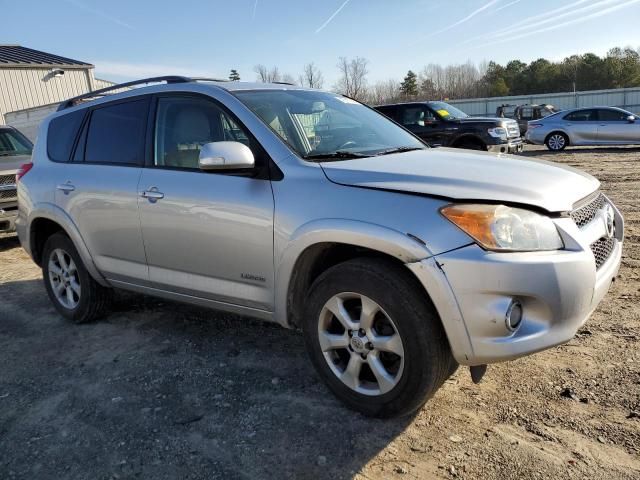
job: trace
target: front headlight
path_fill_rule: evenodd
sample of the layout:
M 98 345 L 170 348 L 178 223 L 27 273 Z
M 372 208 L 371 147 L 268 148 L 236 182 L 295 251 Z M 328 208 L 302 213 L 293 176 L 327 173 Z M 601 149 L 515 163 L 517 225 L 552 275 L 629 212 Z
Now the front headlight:
M 495 127 L 497 128 L 492 128 L 488 129 L 488 134 L 495 138 L 499 138 L 503 140 L 507 140 L 508 136 L 507 129 L 503 127 Z
M 489 250 L 504 251 L 521 251 L 552 250 L 562 249 L 564 245 L 555 225 L 549 217 L 528 210 L 500 205 L 478 204 L 453 204 L 442 208 L 440 213 L 470 236 L 482 247 Z

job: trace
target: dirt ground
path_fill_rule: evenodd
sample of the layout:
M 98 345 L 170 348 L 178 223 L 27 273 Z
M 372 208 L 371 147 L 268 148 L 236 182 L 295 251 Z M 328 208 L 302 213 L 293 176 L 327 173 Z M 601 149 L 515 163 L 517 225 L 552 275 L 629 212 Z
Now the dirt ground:
M 491 366 L 481 385 L 473 385 L 465 367 L 458 371 L 415 417 L 396 420 L 370 420 L 343 407 L 319 381 L 307 358 L 300 333 L 264 323 L 134 295 L 120 294 L 114 312 L 102 322 L 78 327 L 65 322 L 54 311 L 42 285 L 40 270 L 29 260 L 14 237 L 0 237 L 0 479 L 220 478 L 225 479 L 282 478 L 320 479 L 437 478 L 492 479 L 640 479 L 640 153 L 640 148 L 574 149 L 558 155 L 532 148 L 525 154 L 576 166 L 596 175 L 626 217 L 626 242 L 620 276 L 592 318 L 568 344 L 518 361 Z

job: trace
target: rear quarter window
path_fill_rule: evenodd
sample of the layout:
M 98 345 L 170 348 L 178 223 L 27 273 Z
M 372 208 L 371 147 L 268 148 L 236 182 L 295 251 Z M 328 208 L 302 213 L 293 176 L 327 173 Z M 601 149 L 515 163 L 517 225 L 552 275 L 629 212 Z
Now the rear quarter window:
M 47 150 L 49 158 L 56 162 L 68 162 L 82 121 L 86 111 L 83 109 L 60 116 L 52 119 L 49 125 L 47 136 Z

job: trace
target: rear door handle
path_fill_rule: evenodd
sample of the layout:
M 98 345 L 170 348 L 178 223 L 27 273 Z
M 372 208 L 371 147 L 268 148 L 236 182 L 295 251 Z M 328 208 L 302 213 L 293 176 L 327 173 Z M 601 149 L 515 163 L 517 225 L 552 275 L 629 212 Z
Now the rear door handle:
M 158 200 L 164 198 L 164 193 L 158 191 L 157 187 L 151 187 L 147 190 L 143 190 L 145 191 L 140 192 L 140 196 L 144 198 L 147 198 L 151 203 L 155 203 Z
M 59 190 L 67 194 L 75 190 L 75 186 L 73 185 L 68 181 L 67 183 L 57 185 L 57 190 Z

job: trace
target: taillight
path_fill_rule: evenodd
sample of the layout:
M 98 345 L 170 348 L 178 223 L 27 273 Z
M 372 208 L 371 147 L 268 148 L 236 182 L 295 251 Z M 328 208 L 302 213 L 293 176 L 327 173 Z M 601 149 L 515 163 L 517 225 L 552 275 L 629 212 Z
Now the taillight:
M 538 124 L 530 123 L 528 125 L 528 129 L 533 129 L 538 128 L 542 126 L 542 124 Z
M 32 169 L 34 164 L 30 162 L 22 165 L 21 165 L 16 174 L 16 182 L 17 182 Z

